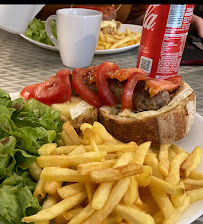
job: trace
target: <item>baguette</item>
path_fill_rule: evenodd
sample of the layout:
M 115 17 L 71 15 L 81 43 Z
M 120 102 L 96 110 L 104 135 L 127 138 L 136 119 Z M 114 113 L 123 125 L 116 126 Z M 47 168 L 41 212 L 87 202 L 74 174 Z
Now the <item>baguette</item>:
M 190 86 L 183 82 L 182 81 L 180 89 L 177 94 L 171 102 L 171 105 L 168 105 L 163 108 L 159 109 L 157 112 L 151 111 L 144 112 L 142 116 L 138 116 L 142 113 L 137 112 L 136 114 L 137 116 L 121 116 L 110 113 L 113 110 L 106 106 L 104 106 L 99 109 L 99 113 L 100 121 L 105 127 L 108 131 L 111 134 L 119 140 L 123 142 L 127 142 L 134 141 L 139 144 L 148 141 L 152 141 L 153 144 L 156 145 L 164 144 L 179 140 L 185 137 L 189 132 L 193 124 L 195 116 L 196 110 L 196 99 L 194 91 L 192 90 Z

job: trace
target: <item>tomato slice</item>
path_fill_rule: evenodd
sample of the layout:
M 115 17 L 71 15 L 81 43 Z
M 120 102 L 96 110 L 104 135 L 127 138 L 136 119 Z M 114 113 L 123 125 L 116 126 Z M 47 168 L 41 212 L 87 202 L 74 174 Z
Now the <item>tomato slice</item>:
M 87 87 L 83 80 L 84 74 L 86 74 L 86 69 L 82 68 L 76 68 L 78 69 L 73 69 L 72 73 L 71 82 L 73 87 L 78 94 L 88 103 L 93 106 L 97 108 L 102 106 L 103 104 L 103 102 L 99 94 L 98 93 L 91 90 Z
M 63 69 L 59 71 L 58 71 L 55 76 L 52 76 L 47 80 L 42 83 L 37 84 L 25 87 L 21 92 L 21 96 L 27 99 L 33 98 L 45 104 L 50 105 L 54 103 L 62 103 L 70 100 L 71 96 L 71 88 L 69 76 L 70 74 L 70 70 L 68 69 Z
M 160 79 L 150 79 L 145 82 L 145 90 L 148 90 L 151 98 L 160 92 L 165 90 L 169 92 L 173 92 L 174 90 L 178 88 L 182 79 L 182 77 L 180 76 L 175 76 L 164 80 Z
M 95 66 L 88 67 L 85 71 L 84 78 L 88 84 L 90 84 L 94 82 L 96 82 L 96 75 L 99 65 Z
M 114 63 L 110 62 L 103 62 L 99 67 L 97 71 L 96 78 L 96 83 L 97 89 L 101 97 L 106 105 L 111 106 L 115 105 L 117 103 L 117 99 L 115 95 L 109 90 L 108 85 L 108 81 L 109 77 L 106 74 L 111 71 L 115 71 L 115 70 L 119 69 L 118 65 Z
M 26 87 L 24 87 L 22 91 L 20 93 L 21 97 L 24 97 L 22 98 L 27 99 L 34 98 L 34 94 L 36 87 L 40 84 L 33 84 L 35 85 L 30 85 Z
M 136 72 L 141 73 L 145 75 L 147 74 L 141 69 L 139 68 L 123 68 L 125 69 L 120 69 L 115 71 L 111 71 L 107 73 L 107 76 L 111 78 L 111 79 L 115 78 L 121 82 L 128 79 L 132 74 Z
M 124 88 L 123 94 L 122 97 L 122 101 L 121 108 L 122 110 L 127 109 L 133 110 L 133 105 L 132 101 L 133 95 L 134 90 L 137 83 L 137 81 L 141 80 L 145 80 L 148 79 L 148 76 L 142 73 L 136 72 L 130 76 Z

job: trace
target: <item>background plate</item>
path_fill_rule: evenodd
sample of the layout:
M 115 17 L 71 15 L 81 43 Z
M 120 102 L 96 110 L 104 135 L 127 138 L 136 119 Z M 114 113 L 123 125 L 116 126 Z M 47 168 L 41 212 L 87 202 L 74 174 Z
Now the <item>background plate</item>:
M 117 53 L 129 50 L 139 46 L 141 44 L 139 43 L 135 44 L 130 46 L 119 48 L 108 50 L 97 50 L 95 51 L 95 55 L 108 54 L 110 54 Z M 58 51 L 58 49 L 54 46 L 49 45 L 41 43 L 37 41 L 33 40 L 29 38 L 23 34 L 20 34 L 21 38 L 22 37 L 33 44 L 34 44 L 40 47 L 50 50 L 54 51 Z M 121 32 L 125 32 L 125 28 L 128 27 L 130 31 L 137 32 L 141 33 L 142 31 L 142 26 L 129 24 L 121 24 L 121 26 L 119 30 Z

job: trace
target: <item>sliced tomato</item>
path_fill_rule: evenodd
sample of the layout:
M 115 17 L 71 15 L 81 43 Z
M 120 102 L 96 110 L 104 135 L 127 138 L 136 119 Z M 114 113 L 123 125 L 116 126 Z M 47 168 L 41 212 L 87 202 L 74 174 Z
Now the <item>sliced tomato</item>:
M 107 76 L 111 78 L 111 79 L 115 78 L 121 82 L 128 79 L 132 74 L 136 72 L 141 73 L 145 75 L 147 74 L 141 69 L 139 68 L 123 68 L 125 69 L 120 69 L 115 71 L 111 71 L 107 73 Z
M 114 63 L 110 62 L 103 62 L 99 67 L 97 71 L 96 78 L 96 83 L 97 89 L 102 99 L 106 105 L 111 106 L 115 105 L 117 103 L 117 99 L 115 95 L 109 90 L 108 85 L 108 81 L 109 77 L 106 74 L 110 72 L 110 71 L 114 71 L 119 69 L 118 65 Z
M 20 93 L 21 97 L 24 97 L 22 98 L 27 99 L 34 98 L 34 94 L 36 87 L 40 84 L 33 84 L 35 85 L 30 85 L 23 88 L 23 89 Z
M 45 104 L 50 105 L 54 103 L 62 103 L 70 100 L 71 96 L 71 88 L 69 76 L 70 74 L 70 70 L 68 69 L 61 69 L 63 70 L 58 71 L 56 75 L 51 77 L 47 80 L 42 83 L 37 84 L 25 87 L 21 92 L 21 96 L 27 99 L 33 98 Z
M 96 75 L 99 65 L 95 66 L 92 66 L 87 68 L 85 74 L 84 73 L 84 78 L 88 84 L 90 84 L 94 82 L 96 82 Z
M 93 106 L 97 108 L 103 105 L 103 102 L 99 94 L 98 93 L 91 90 L 87 87 L 83 80 L 84 76 L 85 73 L 86 75 L 87 70 L 83 68 L 76 68 L 78 69 L 73 69 L 72 73 L 71 82 L 73 87 L 78 94 L 88 103 Z
M 128 109 L 132 110 L 133 108 L 132 97 L 133 99 L 133 93 L 136 85 L 139 80 L 144 80 L 148 79 L 148 76 L 145 74 L 137 72 L 136 72 L 130 76 L 124 88 L 123 94 L 122 97 L 122 101 L 121 108 L 122 110 L 127 109 Z
M 148 90 L 151 98 L 160 92 L 166 90 L 164 91 L 172 92 L 176 89 L 177 89 L 180 84 L 182 77 L 180 76 L 175 76 L 164 80 L 160 79 L 150 79 L 145 82 L 145 90 Z

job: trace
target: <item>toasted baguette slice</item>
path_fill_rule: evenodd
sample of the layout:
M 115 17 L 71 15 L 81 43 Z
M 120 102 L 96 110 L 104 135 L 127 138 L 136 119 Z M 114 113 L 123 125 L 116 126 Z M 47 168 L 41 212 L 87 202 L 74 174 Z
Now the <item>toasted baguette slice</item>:
M 83 123 L 88 123 L 92 124 L 95 122 L 93 121 L 98 121 L 98 108 L 96 108 L 83 101 L 81 97 L 72 96 L 70 101 L 64 103 L 58 104 L 52 104 L 51 107 L 52 109 L 57 110 L 61 112 L 61 118 L 63 122 L 70 121 L 70 122 L 77 132 L 78 130 L 79 132 L 80 127 L 82 124 Z
M 179 140 L 185 137 L 189 132 L 193 124 L 195 116 L 196 108 L 196 99 L 195 94 L 191 88 L 186 83 L 182 82 L 181 91 L 172 100 L 170 105 L 168 105 L 156 112 L 154 111 L 150 112 L 150 111 L 142 114 L 136 113 L 137 116 L 134 117 L 130 116 L 123 116 L 112 114 L 110 108 L 106 107 L 101 107 L 99 110 L 100 121 L 111 134 L 119 140 L 123 142 L 127 142 L 134 141 L 138 144 L 151 140 L 154 145 L 160 144 L 164 144 Z
M 87 123 L 92 124 L 96 121 L 98 121 L 99 117 L 98 112 L 98 108 L 92 108 L 88 110 L 87 110 L 82 114 L 78 117 L 71 121 L 70 122 L 77 132 L 80 132 L 80 127 L 83 123 Z

